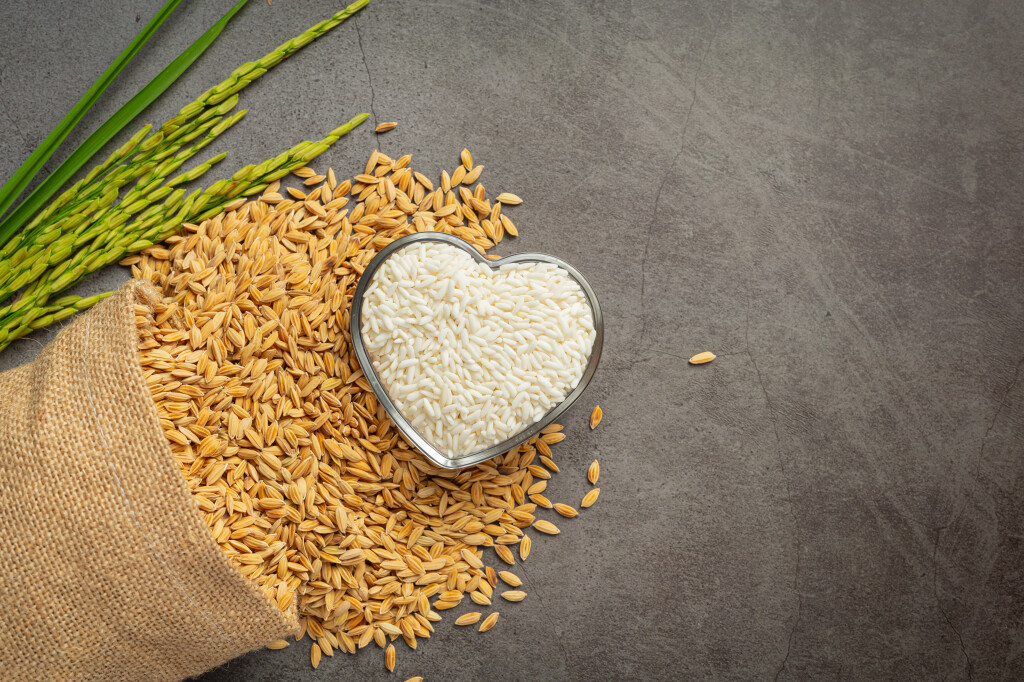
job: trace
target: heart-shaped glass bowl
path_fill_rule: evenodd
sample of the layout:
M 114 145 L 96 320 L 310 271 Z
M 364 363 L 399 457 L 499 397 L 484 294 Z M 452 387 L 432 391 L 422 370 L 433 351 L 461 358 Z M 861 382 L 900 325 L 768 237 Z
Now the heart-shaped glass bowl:
M 365 377 L 392 421 L 406 440 L 437 465 L 450 469 L 466 467 L 505 453 L 532 438 L 566 411 L 581 395 L 595 374 L 601 353 L 603 340 L 603 320 L 599 302 L 591 286 L 576 269 L 559 259 L 545 254 L 527 253 L 515 255 L 491 261 L 485 258 L 473 247 L 461 238 L 438 232 L 421 232 L 399 238 L 380 251 L 366 267 L 357 285 L 352 301 L 350 330 L 355 354 Z M 554 264 L 568 272 L 582 289 L 590 306 L 596 335 L 586 368 L 578 384 L 566 397 L 539 420 L 511 438 L 472 454 L 451 458 L 434 446 L 417 431 L 399 410 L 383 385 L 366 348 L 362 334 L 362 312 L 364 295 L 378 269 L 394 253 L 411 244 L 430 241 L 447 244 L 463 250 L 476 260 L 496 270 L 505 264 L 537 262 Z

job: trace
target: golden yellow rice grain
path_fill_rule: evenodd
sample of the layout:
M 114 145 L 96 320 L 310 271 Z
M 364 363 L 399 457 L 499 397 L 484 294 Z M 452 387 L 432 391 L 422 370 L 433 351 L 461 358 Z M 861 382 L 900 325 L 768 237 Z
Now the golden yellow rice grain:
M 497 621 L 499 616 L 499 612 L 495 611 L 488 615 L 479 626 L 478 631 L 482 633 L 488 631 L 493 628 Z
M 545 496 L 539 493 L 534 494 L 530 494 L 529 498 L 533 503 L 540 507 L 551 509 L 553 505 Z
M 497 574 L 505 583 L 512 587 L 518 587 L 522 585 L 521 579 L 513 573 L 509 571 L 501 571 Z
M 480 612 L 468 612 L 458 617 L 455 621 L 455 625 L 459 625 L 459 626 L 475 624 L 481 619 L 482 615 Z
M 553 509 L 562 516 L 568 518 L 573 518 L 578 516 L 578 511 L 571 506 L 561 503 L 553 503 Z
M 546 520 L 538 520 L 533 523 L 533 527 L 542 533 L 554 535 L 560 533 L 560 529 L 552 523 Z
M 317 643 L 313 643 L 311 647 L 310 654 L 311 664 L 314 669 L 318 667 L 321 659 L 321 649 Z
M 506 545 L 495 545 L 494 548 L 499 557 L 506 563 L 510 565 L 514 565 L 515 561 L 511 551 Z
M 507 205 L 517 205 L 522 203 L 522 199 L 518 196 L 512 193 L 507 192 L 503 192 L 497 195 L 496 200 L 501 203 Z
M 483 564 L 480 558 L 473 552 L 470 549 L 466 548 L 460 551 L 460 557 L 472 567 L 478 569 L 483 569 Z

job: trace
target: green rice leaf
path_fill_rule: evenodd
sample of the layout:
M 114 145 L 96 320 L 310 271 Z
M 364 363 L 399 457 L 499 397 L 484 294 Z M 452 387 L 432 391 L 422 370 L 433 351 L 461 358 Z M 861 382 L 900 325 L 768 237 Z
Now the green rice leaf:
M 249 0 L 240 0 L 198 39 L 194 42 L 94 132 L 42 183 L 13 211 L 0 222 L 0 247 L 4 244 L 87 162 L 107 143 L 134 119 L 184 73 L 215 40 L 234 16 Z M 164 7 L 168 15 L 181 0 L 171 0 Z M 7 208 L 3 206 L 0 213 Z
M 8 209 L 41 168 L 46 161 L 117 76 L 137 54 L 148 40 L 179 4 L 182 0 L 168 0 L 161 9 L 81 98 L 42 143 L 22 165 L 0 190 L 0 216 Z

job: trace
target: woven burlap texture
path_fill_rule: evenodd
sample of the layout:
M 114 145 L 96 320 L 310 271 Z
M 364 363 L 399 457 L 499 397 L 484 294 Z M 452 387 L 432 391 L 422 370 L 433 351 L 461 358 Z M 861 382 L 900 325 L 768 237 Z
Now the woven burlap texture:
M 210 534 L 172 458 L 138 362 L 133 305 L 147 305 L 154 293 L 148 286 L 133 281 L 93 309 L 77 318 L 30 364 L 0 374 L 0 680 L 176 680 L 195 675 L 298 630 L 295 613 L 284 613 L 229 563 Z

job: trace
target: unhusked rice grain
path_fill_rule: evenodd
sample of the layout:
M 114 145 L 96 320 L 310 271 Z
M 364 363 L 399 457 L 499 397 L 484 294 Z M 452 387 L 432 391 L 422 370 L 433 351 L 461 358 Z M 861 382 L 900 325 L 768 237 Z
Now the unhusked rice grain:
M 475 624 L 480 620 L 482 614 L 479 612 L 468 612 L 457 618 L 454 624 L 461 626 Z
M 499 612 L 495 611 L 488 615 L 480 625 L 478 629 L 480 633 L 486 632 L 493 628 L 497 621 L 499 616 Z
M 522 585 L 521 579 L 513 573 L 509 571 L 501 571 L 497 574 L 504 582 L 512 587 L 518 587 Z

